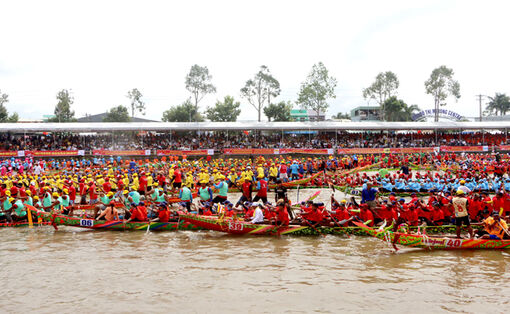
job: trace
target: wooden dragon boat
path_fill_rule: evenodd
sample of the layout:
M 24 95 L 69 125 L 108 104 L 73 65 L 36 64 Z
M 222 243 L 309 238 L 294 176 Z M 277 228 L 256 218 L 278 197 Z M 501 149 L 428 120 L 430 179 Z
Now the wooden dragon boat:
M 73 206 L 75 210 L 89 210 L 94 209 L 97 204 L 92 205 L 88 204 L 83 205 L 79 204 L 78 204 L 73 205 Z M 168 202 L 169 203 L 174 204 L 172 203 L 177 203 L 183 201 L 177 196 L 172 196 Z M 114 202 L 116 208 L 122 208 L 126 206 L 123 203 L 119 202 Z M 193 198 L 195 198 L 199 195 L 197 194 L 199 193 L 195 192 L 192 194 Z
M 388 231 L 388 230 L 379 231 L 359 223 L 355 223 L 369 235 L 390 243 L 397 249 L 396 245 L 400 245 L 433 250 L 453 250 L 476 249 L 510 249 L 510 240 L 479 239 L 456 238 L 436 236 L 431 236 L 424 234 L 414 234 Z
M 304 188 L 309 188 L 305 186 L 307 184 L 312 180 L 323 174 L 322 170 L 321 172 L 316 173 L 309 177 L 301 179 L 291 181 L 282 183 L 283 186 L 289 189 L 294 188 L 298 188 L 296 187 L 301 186 Z M 241 192 L 240 188 L 236 187 L 231 187 L 233 188 L 229 188 L 229 192 Z M 277 187 L 277 184 L 268 184 L 268 190 L 273 189 Z M 320 188 L 322 187 L 317 187 Z
M 119 231 L 130 230 L 141 230 L 145 231 L 148 229 L 151 231 L 164 231 L 187 230 L 203 230 L 203 229 L 185 221 L 181 220 L 174 222 L 133 222 L 125 223 L 121 220 L 115 221 L 107 221 L 76 217 L 69 217 L 69 216 L 38 211 L 35 215 L 42 218 L 46 223 L 54 225 L 60 225 L 99 230 L 115 230 Z
M 324 226 L 313 228 L 307 226 L 295 225 L 291 225 L 287 227 L 277 227 L 273 225 L 265 224 L 252 224 L 248 222 L 238 220 L 234 220 L 230 218 L 221 219 L 215 216 L 203 216 L 191 214 L 182 214 L 181 219 L 193 224 L 204 229 L 236 234 L 271 235 L 282 235 L 307 236 L 315 236 L 328 234 L 333 235 L 342 235 L 349 234 L 361 236 L 367 236 L 366 229 L 358 226 L 340 227 L 332 227 Z M 430 226 L 423 228 L 428 234 L 447 233 L 455 233 L 456 226 L 452 225 L 447 225 L 443 226 Z M 410 230 L 417 230 L 417 227 L 410 227 Z M 474 229 L 482 227 L 473 225 Z
M 355 195 L 361 195 L 361 187 L 357 187 L 341 186 L 336 185 L 334 186 L 335 190 L 336 190 L 340 191 L 346 194 Z M 398 197 L 409 197 L 414 193 L 415 193 L 417 197 L 425 197 L 429 195 L 427 192 L 395 192 L 395 196 Z M 388 196 L 392 193 L 390 192 L 379 192 L 379 195 L 384 196 Z M 379 188 L 381 187 L 377 187 L 375 188 Z
M 282 235 L 295 233 L 300 235 L 306 229 L 313 229 L 306 226 L 294 226 L 294 225 L 283 227 L 278 227 L 274 225 L 260 224 L 253 224 L 248 222 L 227 218 L 223 219 L 216 217 L 185 214 L 180 216 L 182 220 L 203 228 L 205 229 L 234 234 L 266 235 Z
M 29 223 L 26 221 L 19 221 L 21 222 L 5 223 L 0 223 L 0 228 L 12 228 L 29 227 Z M 39 223 L 35 222 L 33 224 L 34 226 L 45 225 L 50 225 L 50 223 L 48 222 L 43 222 Z

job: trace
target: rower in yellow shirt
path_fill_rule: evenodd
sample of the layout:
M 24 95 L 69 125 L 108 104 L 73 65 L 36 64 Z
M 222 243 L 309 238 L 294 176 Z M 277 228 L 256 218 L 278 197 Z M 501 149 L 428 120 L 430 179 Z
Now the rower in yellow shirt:
M 209 183 L 210 179 L 210 175 L 205 171 L 207 169 L 203 168 L 202 168 L 199 174 L 199 175 L 198 179 L 199 183 Z
M 128 176 L 127 175 L 126 173 L 122 179 L 122 181 L 125 188 L 126 186 L 126 189 L 129 185 L 130 181 Z
M 175 169 L 175 165 L 173 165 L 169 168 L 168 173 L 168 178 L 172 179 L 174 175 Z
M 508 234 L 508 226 L 505 220 L 500 218 L 498 211 L 494 211 L 491 217 L 486 218 L 483 222 L 484 228 L 484 234 L 481 238 L 498 239 L 506 239 L 510 238 Z
M 185 176 L 185 177 L 183 181 L 183 186 L 185 186 L 191 189 L 193 186 L 193 175 L 191 171 L 189 171 Z
M 228 175 L 229 185 L 229 187 L 233 186 L 237 184 L 238 177 L 236 172 L 234 168 L 233 167 Z
M 270 168 L 269 171 L 269 181 L 276 182 L 276 180 L 278 176 L 278 168 L 274 165 L 276 164 L 272 163 Z
M 136 174 L 135 172 L 132 176 L 132 185 L 134 190 L 137 191 L 138 191 L 139 185 L 139 181 L 137 172 Z
M 260 163 L 257 168 L 257 178 L 260 179 L 265 177 L 264 169 Z
M 98 175 L 97 177 L 96 175 L 96 185 L 99 186 L 104 186 L 102 185 L 106 182 L 105 181 L 102 175 Z
M 146 175 L 147 179 L 147 184 L 149 187 L 153 186 L 153 175 L 152 177 L 151 173 L 147 173 Z

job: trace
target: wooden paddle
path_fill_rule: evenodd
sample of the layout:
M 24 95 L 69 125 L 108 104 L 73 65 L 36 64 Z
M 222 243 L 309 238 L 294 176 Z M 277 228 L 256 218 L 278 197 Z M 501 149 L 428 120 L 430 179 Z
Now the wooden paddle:
M 29 228 L 33 228 L 33 222 L 30 208 L 27 205 L 27 215 L 29 226 Z
M 317 232 L 324 237 L 326 237 L 326 235 L 325 234 L 321 232 L 311 224 L 307 221 L 309 220 L 304 219 L 305 222 L 313 229 Z

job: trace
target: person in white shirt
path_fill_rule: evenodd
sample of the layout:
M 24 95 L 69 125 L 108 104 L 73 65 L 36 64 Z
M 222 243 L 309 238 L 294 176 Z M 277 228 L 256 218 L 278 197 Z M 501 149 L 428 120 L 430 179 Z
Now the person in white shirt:
M 463 194 L 467 194 L 471 193 L 471 190 L 466 186 L 465 185 L 465 180 L 460 180 L 460 187 L 459 185 L 458 189 L 463 191 L 465 193 Z
M 256 207 L 251 221 L 250 222 L 254 224 L 259 224 L 264 223 L 264 217 L 263 212 L 261 208 L 261 205 L 257 203 L 253 203 L 251 207 L 255 206 Z

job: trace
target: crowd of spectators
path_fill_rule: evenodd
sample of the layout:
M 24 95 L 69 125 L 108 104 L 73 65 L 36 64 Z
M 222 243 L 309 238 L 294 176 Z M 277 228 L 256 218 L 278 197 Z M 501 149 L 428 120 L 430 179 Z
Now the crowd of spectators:
M 484 133 L 480 132 L 468 133 L 442 133 L 408 132 L 321 132 L 314 134 L 289 134 L 278 132 L 267 133 L 249 132 L 203 132 L 174 132 L 170 133 L 128 132 L 104 134 L 75 134 L 55 133 L 33 134 L 0 134 L 0 151 L 30 150 L 89 150 L 98 149 L 121 150 L 156 149 L 169 149 L 182 150 L 238 148 L 311 148 L 315 149 L 336 148 L 388 148 L 411 147 L 458 146 L 500 145 L 508 142 L 506 133 Z

